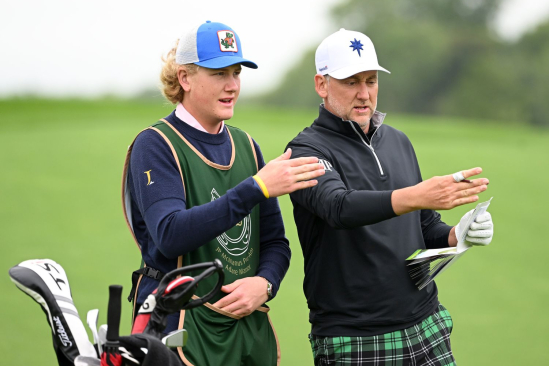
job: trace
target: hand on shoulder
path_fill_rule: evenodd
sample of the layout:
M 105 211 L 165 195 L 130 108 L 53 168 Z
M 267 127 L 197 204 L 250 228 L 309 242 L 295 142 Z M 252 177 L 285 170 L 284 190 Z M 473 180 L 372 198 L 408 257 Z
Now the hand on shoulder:
M 276 197 L 291 193 L 297 190 L 307 188 L 314 186 L 319 182 L 313 178 L 321 176 L 325 173 L 324 166 L 318 162 L 318 158 L 314 157 L 302 157 L 294 159 L 290 159 L 292 151 L 289 147 L 285 153 L 266 164 L 257 174 L 257 175 L 264 184 L 268 193 L 269 197 Z

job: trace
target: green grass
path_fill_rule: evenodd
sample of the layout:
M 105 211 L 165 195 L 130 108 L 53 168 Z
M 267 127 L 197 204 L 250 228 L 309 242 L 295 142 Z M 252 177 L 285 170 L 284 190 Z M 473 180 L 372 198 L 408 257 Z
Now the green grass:
M 13 100 L 0 102 L 0 154 L 1 158 L 0 215 L 3 254 L 0 259 L 1 313 L 5 316 L 0 337 L 0 351 L 5 365 L 56 365 L 49 328 L 39 306 L 11 283 L 7 274 L 9 268 L 26 259 L 51 258 L 62 264 L 68 274 L 75 302 L 84 321 L 88 309 L 100 308 L 100 324 L 106 323 L 108 284 L 123 284 L 126 294 L 130 287 L 130 273 L 138 266 L 140 257 L 128 231 L 121 212 L 120 193 L 121 170 L 127 147 L 140 130 L 172 111 L 167 105 L 109 100 L 92 102 L 74 101 Z M 476 166 L 482 166 L 491 183 L 482 200 L 495 196 L 490 209 L 495 223 L 495 237 L 489 248 L 474 248 L 437 281 L 442 302 L 451 312 L 455 325 L 451 341 L 459 365 L 523 365 L 544 364 L 549 318 L 544 312 L 549 301 L 549 271 L 544 263 L 549 254 L 545 232 L 549 177 L 546 160 L 549 156 L 549 133 L 518 124 L 398 115 L 389 114 L 385 122 L 407 133 L 414 144 L 424 178 L 446 174 Z M 309 330 L 307 306 L 302 292 L 303 262 L 288 198 L 283 197 L 280 201 L 293 254 L 291 266 L 278 296 L 271 304 L 273 321 L 281 344 L 283 365 L 313 365 L 307 335 Z M 259 142 L 267 161 L 281 154 L 285 144 L 315 118 L 315 109 L 298 111 L 254 108 L 239 105 L 235 118 L 230 123 L 246 130 Z M 445 221 L 453 225 L 472 205 L 441 213 Z M 129 333 L 130 306 L 124 305 L 121 334 Z

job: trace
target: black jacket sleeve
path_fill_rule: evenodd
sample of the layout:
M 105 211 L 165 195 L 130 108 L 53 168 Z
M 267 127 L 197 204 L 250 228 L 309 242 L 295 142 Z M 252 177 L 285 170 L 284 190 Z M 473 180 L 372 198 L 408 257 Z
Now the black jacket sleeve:
M 421 223 L 422 231 L 426 248 L 432 249 L 448 247 L 448 237 L 452 226 L 450 226 L 441 221 L 441 217 L 439 213 L 433 210 L 421 210 Z
M 361 226 L 373 224 L 389 219 L 396 216 L 392 208 L 391 199 L 392 190 L 386 191 L 373 191 L 348 189 L 336 169 L 332 166 L 324 175 L 317 178 L 318 182 L 316 186 L 294 192 L 290 195 L 293 200 L 318 216 L 332 227 L 340 229 L 349 229 Z M 306 145 L 289 144 L 292 149 L 292 158 L 314 156 L 325 161 L 331 160 L 319 149 Z

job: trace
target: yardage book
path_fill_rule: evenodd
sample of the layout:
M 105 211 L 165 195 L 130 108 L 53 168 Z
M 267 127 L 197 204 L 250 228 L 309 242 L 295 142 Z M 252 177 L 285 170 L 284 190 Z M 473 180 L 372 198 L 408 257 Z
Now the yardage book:
M 471 225 L 478 216 L 485 213 L 492 199 L 478 204 L 466 224 L 466 228 L 460 236 L 456 247 L 436 249 L 419 249 L 406 259 L 409 273 L 412 279 L 416 281 L 416 285 L 420 291 L 459 259 L 472 245 L 467 244 L 465 240 L 468 230 Z

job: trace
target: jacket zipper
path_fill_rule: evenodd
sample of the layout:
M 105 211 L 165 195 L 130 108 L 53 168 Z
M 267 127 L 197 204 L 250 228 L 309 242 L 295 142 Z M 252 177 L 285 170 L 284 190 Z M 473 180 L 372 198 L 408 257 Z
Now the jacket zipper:
M 374 149 L 371 145 L 366 142 L 356 129 L 354 125 L 351 121 L 348 121 L 357 135 L 358 135 L 362 142 L 370 149 L 373 154 L 378 165 L 378 167 L 382 176 L 384 175 L 384 172 L 377 155 L 376 154 Z M 372 140 L 377 131 L 377 129 L 372 136 Z

